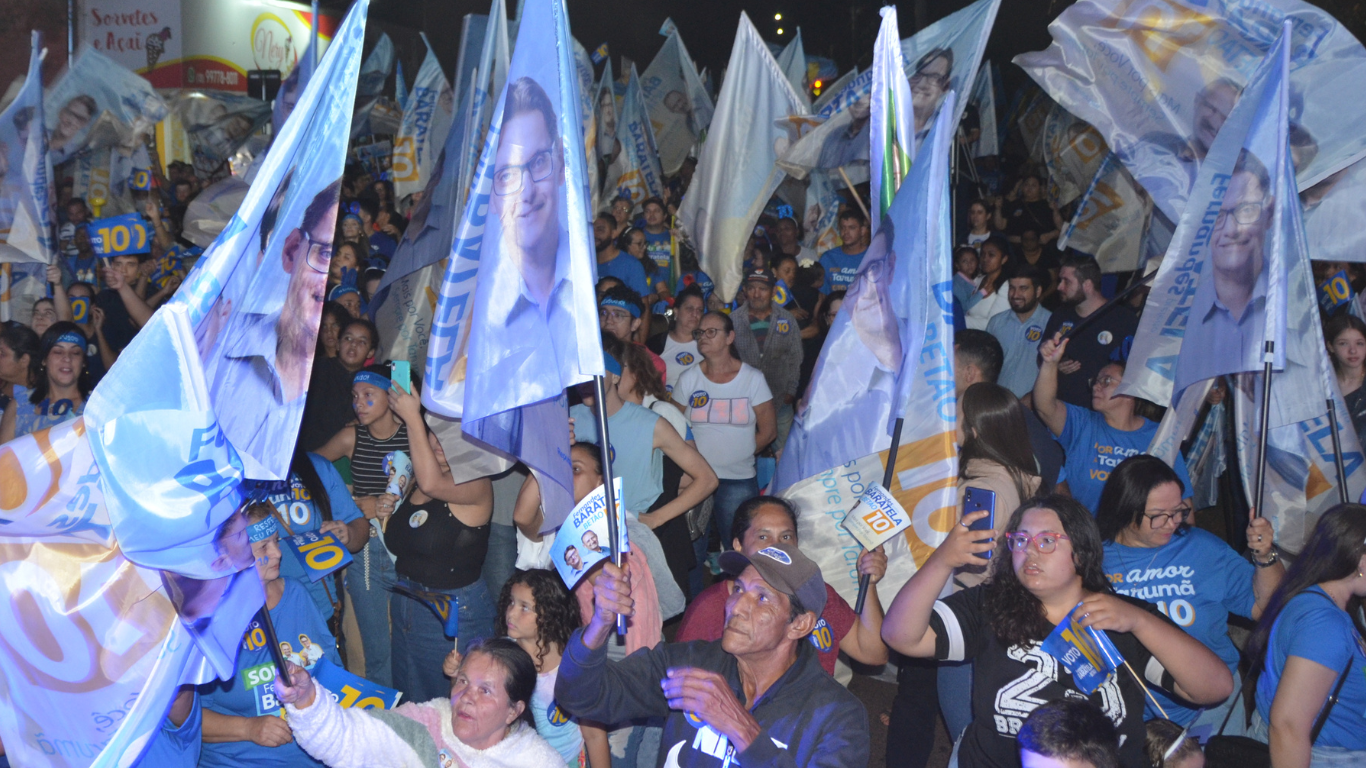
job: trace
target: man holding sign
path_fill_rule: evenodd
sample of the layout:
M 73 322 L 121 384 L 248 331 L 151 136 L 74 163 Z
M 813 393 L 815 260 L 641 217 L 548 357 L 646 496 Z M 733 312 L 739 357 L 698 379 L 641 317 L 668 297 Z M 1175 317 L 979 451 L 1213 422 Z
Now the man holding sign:
M 807 641 L 825 607 L 826 589 L 818 567 L 791 544 L 773 543 L 748 556 L 732 550 L 721 555 L 722 568 L 736 577 L 736 587 L 726 604 L 726 629 L 720 642 L 665 643 L 615 662 L 606 660 L 606 643 L 618 616 L 634 613 L 629 573 L 607 562 L 594 585 L 595 612 L 587 628 L 574 632 L 562 659 L 554 696 L 560 707 L 574 715 L 604 722 L 619 722 L 640 717 L 667 717 L 661 744 L 662 766 L 731 765 L 865 765 L 869 758 L 867 714 L 861 703 L 820 668 L 815 651 Z
M 146 228 L 137 213 L 123 216 L 98 220 L 88 223 L 87 229 L 94 254 L 105 264 L 102 275 L 106 288 L 96 296 L 95 306 L 103 311 L 105 318 L 103 328 L 105 337 L 116 355 L 123 350 L 141 327 L 149 321 L 154 310 L 136 292 L 140 264 L 150 257 L 151 241 Z

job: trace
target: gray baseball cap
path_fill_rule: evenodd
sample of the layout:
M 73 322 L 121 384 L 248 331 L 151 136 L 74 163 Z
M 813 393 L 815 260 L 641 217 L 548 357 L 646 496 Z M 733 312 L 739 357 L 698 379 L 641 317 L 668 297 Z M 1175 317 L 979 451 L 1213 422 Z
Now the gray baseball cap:
M 818 618 L 823 614 L 827 595 L 825 583 L 819 567 L 795 546 L 780 544 L 759 549 L 751 558 L 738 551 L 727 551 L 720 556 L 719 563 L 723 571 L 737 577 L 749 566 L 753 565 L 758 573 L 769 585 L 790 597 L 795 596 L 807 610 L 814 612 Z

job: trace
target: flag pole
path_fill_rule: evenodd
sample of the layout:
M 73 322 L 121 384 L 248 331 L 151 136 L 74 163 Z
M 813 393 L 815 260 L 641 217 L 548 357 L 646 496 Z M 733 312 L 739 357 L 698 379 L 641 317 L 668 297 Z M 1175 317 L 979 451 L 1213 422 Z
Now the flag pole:
M 1271 382 L 1274 351 L 1274 341 L 1266 341 L 1264 351 L 1264 362 L 1262 396 L 1259 421 L 1260 425 L 1257 479 L 1252 513 L 1257 516 L 1262 516 L 1263 512 L 1262 505 L 1263 501 L 1266 473 L 1269 412 L 1269 400 L 1271 392 Z
M 318 50 L 319 20 L 319 0 L 312 0 L 311 7 L 311 25 L 310 56 L 312 69 L 316 72 L 317 68 L 319 51 Z
M 1340 438 L 1339 426 L 1336 417 L 1335 400 L 1330 396 L 1327 400 L 1327 412 L 1330 425 L 1340 503 L 1349 503 L 1346 478 Z
M 1105 157 L 1088 187 L 1078 202 L 1077 207 L 1071 219 L 1058 240 L 1056 247 L 1059 252 L 1065 251 L 1067 243 L 1075 229 L 1087 204 L 1092 196 L 1101 178 L 1108 172 L 1113 154 L 1111 153 Z
M 850 192 L 853 196 L 858 206 L 863 213 L 867 221 L 871 224 L 871 216 L 867 207 L 853 185 L 842 166 L 837 169 Z
M 1076 335 L 1080 330 L 1102 315 L 1118 303 L 1123 300 L 1140 287 L 1152 281 L 1157 274 L 1157 269 L 1135 281 L 1095 311 L 1081 320 L 1078 324 L 1063 334 L 1063 338 L 1069 338 Z
M 895 467 L 903 427 L 904 419 L 899 417 L 895 420 L 882 486 L 890 492 L 890 487 L 895 475 Z M 871 584 L 869 575 L 863 573 L 859 578 L 857 597 L 855 607 L 855 613 L 861 615 Z
M 265 635 L 267 649 L 277 670 L 278 677 L 287 684 L 290 680 L 288 674 L 286 661 L 280 648 L 277 635 L 267 607 L 263 604 L 255 615 Z
M 623 564 L 623 551 L 621 534 L 616 513 L 616 501 L 614 492 L 610 442 L 606 409 L 606 386 L 605 375 L 594 376 L 595 396 L 595 410 L 599 432 L 606 515 L 608 523 L 609 543 L 612 561 L 617 568 L 621 568 Z M 626 617 L 618 613 L 617 618 L 617 636 L 624 639 L 626 632 Z

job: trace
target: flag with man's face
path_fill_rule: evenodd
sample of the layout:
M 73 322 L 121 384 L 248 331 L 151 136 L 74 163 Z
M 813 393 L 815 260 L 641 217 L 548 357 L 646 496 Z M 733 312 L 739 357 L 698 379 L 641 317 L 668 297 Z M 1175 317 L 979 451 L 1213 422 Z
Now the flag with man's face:
M 462 418 L 462 430 L 478 443 L 528 464 L 539 479 L 547 529 L 557 527 L 573 506 L 565 389 L 604 372 L 594 290 L 594 253 L 588 225 L 588 196 L 578 81 L 564 0 L 529 0 L 505 88 L 498 101 L 440 290 L 428 353 L 423 400 L 429 409 L 446 416 Z
M 43 55 L 40 32 L 33 31 L 28 73 L 16 97 L 0 115 L 0 262 L 34 262 L 49 264 L 55 260 L 56 246 L 49 197 L 53 194 L 51 165 L 48 158 L 46 134 L 43 128 L 44 121 L 41 64 Z

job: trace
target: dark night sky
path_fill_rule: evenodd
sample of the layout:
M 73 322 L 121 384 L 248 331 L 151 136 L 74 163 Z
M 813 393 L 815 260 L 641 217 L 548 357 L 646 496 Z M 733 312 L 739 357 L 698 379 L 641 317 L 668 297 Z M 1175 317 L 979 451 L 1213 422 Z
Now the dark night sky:
M 745 11 L 766 40 L 780 44 L 790 40 L 797 26 L 801 26 L 806 53 L 834 58 L 843 72 L 856 63 L 867 67 L 879 22 L 879 0 L 682 0 L 568 0 L 572 34 L 590 50 L 607 41 L 617 68 L 622 55 L 631 57 L 642 71 L 665 40 L 657 32 L 666 17 L 672 16 L 697 64 L 718 73 L 726 65 L 741 10 Z M 371 29 L 384 28 L 395 39 L 410 77 L 424 53 L 415 31 L 424 29 L 448 72 L 454 67 L 462 18 L 467 13 L 488 13 L 488 0 L 371 0 Z M 1008 81 L 1019 71 L 1004 65 L 1016 53 L 1044 48 L 1048 43 L 1047 23 L 1072 0 L 1004 0 L 988 48 L 988 56 L 1003 65 Z M 917 9 L 925 25 L 968 5 L 972 0 L 909 0 L 898 6 L 901 36 L 908 37 L 917 30 Z M 349 3 L 342 0 L 323 0 L 325 6 L 342 10 Z M 773 21 L 775 11 L 784 14 L 782 22 Z M 775 34 L 780 25 L 787 31 L 784 36 Z M 509 0 L 510 13 L 516 0 Z

